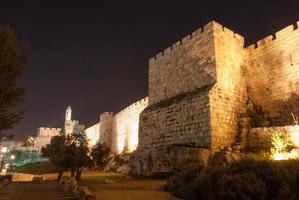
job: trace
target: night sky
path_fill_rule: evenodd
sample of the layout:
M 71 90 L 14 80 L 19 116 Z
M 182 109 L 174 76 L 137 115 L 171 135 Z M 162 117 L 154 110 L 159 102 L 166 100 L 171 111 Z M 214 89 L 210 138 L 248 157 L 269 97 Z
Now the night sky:
M 73 111 L 73 119 L 78 120 L 88 126 L 98 122 L 100 113 L 107 111 L 117 112 L 136 101 L 147 96 L 148 68 L 148 59 L 211 20 L 215 20 L 244 36 L 247 45 L 299 20 L 299 0 L 263 1 L 213 1 L 173 1 L 124 1 L 116 3 L 106 3 L 88 0 L 76 1 L 33 0 L 8 1 L 0 0 L 0 24 L 9 25 L 15 30 L 18 41 L 30 43 L 33 61 L 19 81 L 19 85 L 27 88 L 26 100 L 20 107 L 26 110 L 23 121 L 11 132 L 19 139 L 27 135 L 35 135 L 37 127 L 62 127 L 66 106 L 71 104 Z

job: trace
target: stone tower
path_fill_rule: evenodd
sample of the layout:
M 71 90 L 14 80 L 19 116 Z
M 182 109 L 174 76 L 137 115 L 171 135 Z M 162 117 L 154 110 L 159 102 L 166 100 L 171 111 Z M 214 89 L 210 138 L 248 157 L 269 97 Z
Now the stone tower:
M 111 112 L 105 112 L 100 115 L 100 124 L 101 122 L 100 129 L 100 141 L 102 141 L 110 148 L 111 148 L 112 140 L 112 131 L 113 117 L 113 113 Z
M 65 133 L 66 135 L 71 134 L 73 133 L 74 125 L 73 121 L 71 119 L 72 110 L 70 106 L 68 106 L 66 110 L 65 117 L 65 122 L 64 127 Z
M 70 106 L 68 106 L 66 110 L 65 118 L 65 122 L 68 121 L 72 120 L 71 119 L 72 110 Z

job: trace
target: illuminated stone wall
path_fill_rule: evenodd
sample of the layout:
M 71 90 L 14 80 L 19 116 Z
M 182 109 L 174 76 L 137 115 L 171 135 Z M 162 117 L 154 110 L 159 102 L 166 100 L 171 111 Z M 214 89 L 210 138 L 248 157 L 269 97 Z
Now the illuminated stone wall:
M 215 23 L 211 22 L 192 33 L 165 50 L 149 60 L 149 105 L 150 105 L 159 101 L 165 99 L 184 93 L 189 92 L 197 88 L 198 88 L 215 83 L 216 76 L 215 59 L 215 50 L 213 34 Z
M 257 150 L 264 150 L 269 151 L 271 147 L 273 147 L 272 143 L 271 142 L 271 137 L 275 134 L 277 134 L 284 137 L 290 137 L 290 140 L 293 141 L 296 146 L 298 146 L 299 144 L 298 142 L 299 140 L 298 136 L 299 132 L 299 127 L 298 125 L 296 126 L 280 126 L 266 127 L 252 128 L 250 131 L 248 142 L 248 146 L 252 149 Z M 293 138 L 291 137 L 296 136 L 298 137 Z
M 299 22 L 297 22 L 297 26 L 291 25 L 281 30 L 270 36 L 269 36 L 246 48 L 248 54 L 246 61 L 246 78 L 249 98 L 252 100 L 255 105 L 261 108 L 265 116 L 268 120 L 267 126 L 278 125 L 292 124 L 293 122 L 290 112 L 293 112 L 299 114 L 299 31 L 298 26 Z M 263 126 L 263 124 L 257 124 L 257 126 Z
M 245 107 L 247 98 L 246 93 L 246 84 L 243 66 L 245 54 L 243 37 L 215 22 L 210 22 L 201 29 L 198 30 L 150 60 L 149 69 L 149 98 L 150 106 L 141 114 L 140 131 L 140 147 L 162 149 L 172 145 L 182 145 L 195 147 L 214 148 L 218 148 L 221 146 L 230 146 L 234 143 L 238 127 L 238 119 L 246 112 Z
M 47 128 L 41 127 L 37 129 L 37 137 L 40 136 L 55 136 L 60 134 L 62 130 L 61 128 Z
M 37 137 L 36 135 L 35 140 L 36 144 L 35 144 L 37 148 L 40 148 L 50 143 L 50 142 L 52 138 L 53 137 L 61 134 L 62 129 L 60 128 L 47 128 L 41 127 L 37 129 Z
M 132 152 L 133 151 L 137 148 L 138 144 L 138 138 L 139 120 L 139 116 L 142 111 L 147 107 L 148 103 L 148 98 L 144 98 L 144 99 L 134 103 L 118 113 L 114 115 L 113 122 L 112 134 L 111 149 L 112 153 Z
M 100 115 L 100 124 L 101 122 L 100 131 L 100 140 L 103 144 L 104 143 L 110 147 L 111 147 L 112 143 L 112 133 L 113 113 L 111 112 L 105 112 Z
M 92 146 L 96 144 L 99 141 L 100 137 L 100 123 L 101 122 L 97 123 L 90 127 L 86 129 L 85 128 L 85 133 L 90 145 Z
M 190 94 L 188 92 L 180 98 L 173 98 L 161 103 L 150 106 L 141 114 L 140 121 L 140 125 L 139 144 L 141 149 L 152 149 L 150 148 L 166 149 L 168 145 L 172 145 L 179 144 L 200 147 L 210 147 L 211 143 L 210 131 L 211 131 L 209 119 L 210 115 L 208 94 L 211 87 L 207 87 Z
M 115 115 L 111 112 L 105 112 L 100 115 L 100 120 L 101 121 L 86 129 L 85 128 L 85 133 L 90 141 L 90 145 L 93 146 L 98 141 L 107 145 L 110 149 L 113 154 L 116 154 L 124 152 L 132 152 L 137 148 L 138 144 L 139 115 L 148 105 L 148 98 L 145 98 L 132 104 Z
M 215 22 L 214 23 L 214 34 L 216 69 L 216 83 L 209 93 L 210 105 L 210 113 L 211 111 L 210 119 L 212 138 L 212 148 L 218 148 L 221 146 L 230 146 L 234 144 L 236 140 L 236 136 L 239 131 L 240 121 L 245 115 L 246 111 L 246 100 L 247 102 L 246 84 L 244 70 L 244 60 L 246 57 L 246 52 L 243 47 L 244 45 L 244 38 L 231 30 Z

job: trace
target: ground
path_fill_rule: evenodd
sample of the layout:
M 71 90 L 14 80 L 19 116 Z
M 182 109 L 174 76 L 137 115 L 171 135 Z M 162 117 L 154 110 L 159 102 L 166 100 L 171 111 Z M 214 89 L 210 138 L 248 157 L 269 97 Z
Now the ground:
M 82 180 L 81 185 L 86 185 L 91 192 L 96 195 L 97 199 L 106 200 L 130 200 L 134 199 L 151 200 L 155 199 L 164 200 L 176 200 L 176 198 L 169 193 L 163 190 L 166 182 L 166 179 L 158 179 L 148 178 L 144 179 L 134 178 L 128 177 L 124 175 L 115 173 L 108 173 L 89 171 L 85 171 L 82 176 Z M 44 176 L 48 179 L 52 179 L 56 178 L 56 174 L 47 174 Z
M 169 193 L 164 190 L 164 187 L 166 183 L 166 179 L 160 179 L 148 178 L 144 179 L 138 178 L 132 178 L 121 174 L 115 173 L 107 173 L 96 171 L 84 171 L 82 175 L 82 180 L 80 184 L 88 187 L 92 194 L 96 195 L 97 199 L 106 200 L 130 200 L 135 199 L 150 200 L 154 199 L 165 200 L 176 200 L 176 198 Z M 31 188 L 37 191 L 42 191 L 47 194 L 53 192 L 50 192 L 56 178 L 58 174 L 54 173 L 48 173 L 55 170 L 54 166 L 52 166 L 50 162 L 44 162 L 36 164 L 30 164 L 16 169 L 16 171 L 21 173 L 36 174 L 42 174 L 50 182 L 47 182 L 43 185 L 28 183 L 15 183 L 5 186 L 11 191 L 16 190 L 13 195 L 17 195 L 19 193 L 28 193 L 29 196 L 33 194 L 38 195 L 39 193 L 32 193 Z M 31 180 L 33 176 L 26 176 L 22 175 L 21 174 L 22 178 L 18 180 Z M 46 191 L 46 186 L 48 183 L 50 190 Z M 0 199 L 2 200 L 3 193 L 2 196 L 0 194 Z M 56 200 L 54 196 L 52 200 Z M 68 175 L 70 173 L 65 173 Z M 42 198 L 40 199 L 47 200 Z
M 110 173 L 98 173 L 90 172 L 84 174 L 82 184 L 87 185 L 91 192 L 97 196 L 97 199 L 110 200 L 130 200 L 134 199 L 151 200 L 155 199 L 168 200 L 174 200 L 177 199 L 170 194 L 164 191 L 164 187 L 166 182 L 165 180 L 157 179 L 139 179 L 127 177 L 123 175 L 116 174 Z
M 46 181 L 42 183 L 22 182 L 13 182 L 5 186 L 0 188 L 0 199 L 3 200 L 63 200 L 68 200 L 72 199 L 72 195 L 71 194 L 64 191 L 63 185 L 60 185 L 54 181 Z

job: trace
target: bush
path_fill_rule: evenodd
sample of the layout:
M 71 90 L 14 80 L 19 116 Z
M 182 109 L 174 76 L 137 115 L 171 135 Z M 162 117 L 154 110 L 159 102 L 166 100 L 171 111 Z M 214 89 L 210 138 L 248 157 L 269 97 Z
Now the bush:
M 173 192 L 174 194 L 178 196 L 183 197 L 189 196 L 189 195 L 191 191 L 189 191 L 191 187 L 189 184 L 195 179 L 202 169 L 204 167 L 201 165 L 192 164 L 187 166 L 170 177 L 167 181 L 166 189 L 169 191 Z
M 177 173 L 170 177 L 167 183 L 166 189 L 177 196 L 187 199 L 228 199 L 232 200 L 263 199 L 299 199 L 299 160 L 281 161 L 264 161 L 242 160 L 226 166 L 206 166 L 200 170 L 194 171 L 194 169 L 187 168 L 184 170 Z

